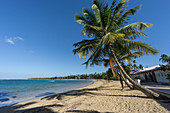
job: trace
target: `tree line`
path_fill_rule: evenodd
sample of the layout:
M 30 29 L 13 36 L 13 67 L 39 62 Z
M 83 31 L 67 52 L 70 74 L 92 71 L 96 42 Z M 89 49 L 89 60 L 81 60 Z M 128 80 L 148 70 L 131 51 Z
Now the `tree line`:
M 89 74 L 84 74 L 70 75 L 62 77 L 58 77 L 56 76 L 57 77 L 43 78 L 30 78 L 33 79 L 98 79 L 113 80 L 118 80 L 118 75 L 114 76 L 113 75 L 110 68 L 105 72 L 99 73 L 97 73 L 97 72 Z
M 99 73 L 97 73 L 97 72 L 89 74 L 83 74 L 71 75 L 59 77 L 55 76 L 57 77 L 43 78 L 30 78 L 33 79 L 98 79 L 113 80 L 119 80 L 119 77 L 117 73 L 116 76 L 113 76 L 113 74 L 110 68 L 105 72 Z M 167 74 L 167 79 L 169 79 L 170 81 L 170 56 L 166 55 L 167 54 L 162 54 L 160 59 L 159 60 L 163 62 L 161 63 L 165 63 L 165 65 L 161 64 L 159 69 L 165 71 Z M 122 66 L 126 72 L 127 74 L 128 72 L 129 76 L 131 71 L 135 71 L 139 69 L 143 69 L 145 67 L 141 64 L 140 63 L 138 67 L 136 64 L 136 60 L 132 60 L 134 61 L 130 64 L 132 65 L 128 64 L 121 63 Z

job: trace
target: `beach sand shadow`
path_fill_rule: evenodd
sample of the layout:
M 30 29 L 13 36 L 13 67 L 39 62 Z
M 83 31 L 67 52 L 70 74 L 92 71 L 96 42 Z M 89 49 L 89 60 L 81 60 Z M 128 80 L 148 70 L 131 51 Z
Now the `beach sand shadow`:
M 85 110 L 67 110 L 69 111 L 65 111 L 68 112 L 81 113 L 99 113 L 101 112 L 88 110 L 87 111 Z
M 52 105 L 47 105 L 39 107 L 28 109 L 23 110 L 15 112 L 16 113 L 57 113 L 59 112 L 55 112 L 48 108 L 49 107 L 62 107 L 65 105 L 58 104 L 54 104 Z
M 119 95 L 121 94 L 117 95 L 111 95 L 99 93 L 89 92 L 91 91 L 106 90 L 107 90 L 107 87 L 99 87 L 97 88 L 85 89 L 75 90 L 59 94 L 47 97 L 42 98 L 42 99 L 46 99 L 48 100 L 56 98 L 57 100 L 61 100 L 66 96 L 76 96 L 87 95 L 104 96 L 123 97 L 128 97 L 126 98 L 130 97 L 139 98 L 149 99 L 149 97 L 145 96 L 129 95 Z M 169 104 L 170 106 L 170 100 L 161 100 L 163 101 L 159 100 L 156 100 L 161 106 L 170 111 Z M 113 90 L 122 90 L 120 89 L 114 89 L 113 87 Z M 130 91 L 130 89 L 126 89 L 128 90 L 123 90 L 126 91 Z M 87 112 L 89 111 L 85 112 L 83 113 L 89 113 Z
M 94 94 L 88 91 L 96 91 L 100 89 L 96 88 L 86 88 L 88 89 L 75 90 L 69 91 L 67 92 L 54 95 L 41 98 L 41 100 L 46 99 L 46 100 L 50 100 L 56 98 L 58 100 L 62 100 L 62 97 L 67 96 L 79 96 L 83 95 Z
M 29 103 L 28 103 L 20 105 L 15 105 L 7 106 L 8 109 L 5 111 L 4 112 L 3 108 L 5 109 L 5 107 L 4 107 L 0 108 L 0 113 L 56 113 L 58 112 L 54 112 L 50 109 L 48 108 L 51 107 L 62 107 L 65 105 L 58 104 L 46 105 L 39 107 L 32 108 L 30 109 L 19 110 L 17 109 L 23 107 L 37 103 L 35 102 L 31 102 Z
M 99 93 L 90 92 L 93 91 L 104 90 L 108 90 L 103 87 L 99 87 L 97 88 L 93 88 L 89 89 L 89 88 L 86 89 L 74 90 L 63 93 L 62 93 L 55 95 L 44 97 L 40 99 L 44 100 L 43 99 L 49 100 L 54 99 L 54 98 L 58 100 L 62 100 L 65 96 L 75 96 L 88 95 L 103 96 L 110 96 L 125 97 L 130 97 L 143 98 L 147 98 L 147 99 L 150 97 L 144 96 L 130 95 L 111 95 Z M 112 89 L 115 90 L 120 90 L 121 92 L 121 89 Z M 125 90 L 127 89 L 123 90 L 125 91 L 129 91 L 130 89 Z
M 66 111 L 66 112 L 70 113 L 68 112 L 79 113 L 102 113 L 97 111 L 91 110 L 70 110 Z M 115 113 L 113 112 L 101 112 L 104 113 Z
M 16 111 L 16 109 L 30 105 L 37 103 L 35 102 L 31 102 L 24 104 L 20 105 L 14 104 L 9 106 L 1 107 L 0 109 L 0 113 L 15 113 Z M 7 111 L 4 111 L 4 109 L 7 109 Z

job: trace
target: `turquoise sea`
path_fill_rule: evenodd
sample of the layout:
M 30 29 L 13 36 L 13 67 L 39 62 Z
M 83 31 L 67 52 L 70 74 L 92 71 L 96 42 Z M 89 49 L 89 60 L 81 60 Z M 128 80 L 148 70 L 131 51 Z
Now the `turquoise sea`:
M 93 81 L 89 80 L 0 80 L 0 107 L 9 105 L 24 101 L 30 100 L 33 99 L 50 95 L 53 95 L 59 93 L 65 92 L 71 90 L 89 85 L 93 83 Z

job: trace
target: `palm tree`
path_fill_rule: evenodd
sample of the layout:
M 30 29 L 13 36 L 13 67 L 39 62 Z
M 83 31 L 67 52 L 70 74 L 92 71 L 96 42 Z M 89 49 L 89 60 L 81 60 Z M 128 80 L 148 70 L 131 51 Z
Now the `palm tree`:
M 163 63 L 170 63 L 170 56 L 165 55 L 167 54 L 162 54 L 160 59 L 158 60 L 161 61 L 161 59 Z
M 141 63 L 138 68 L 142 70 L 143 69 L 143 65 Z
M 126 62 L 130 65 L 131 65 L 131 61 L 134 57 L 135 58 L 142 56 L 144 54 L 141 52 L 132 52 L 129 47 L 128 49 L 124 47 L 121 47 L 120 45 L 115 47 L 114 48 L 114 49 L 116 56 L 123 67 L 126 71 L 126 72 L 130 70 L 129 69 L 131 68 L 123 63 Z M 114 60 L 113 59 L 114 63 L 112 61 L 112 65 L 109 67 L 113 68 L 112 73 L 113 73 L 113 76 L 115 72 L 113 72 L 114 69 L 114 71 L 116 70 L 118 71 L 117 75 L 118 73 L 120 80 L 120 82 L 123 90 L 124 88 L 122 80 L 124 81 L 127 86 L 131 89 L 133 89 L 133 87 L 127 82 L 126 78 L 123 78 L 125 77 L 121 75 L 121 70 L 120 72 L 118 67 L 117 69 L 117 66 Z M 110 63 L 111 58 L 110 56 L 109 59 L 103 59 L 104 68 L 105 67 L 106 67 L 111 64 Z M 121 50 L 117 48 L 122 48 Z M 102 61 L 101 58 L 100 61 Z M 117 43 L 116 45 L 118 45 Z M 129 73 L 131 72 L 127 72 Z
M 147 36 L 146 34 L 142 32 L 144 29 L 149 28 L 153 25 L 149 23 L 140 22 L 134 23 L 127 25 L 128 24 L 128 20 L 130 20 L 130 16 L 134 15 L 140 8 L 140 5 L 128 10 L 126 9 L 128 0 L 123 0 L 119 3 L 117 5 L 116 0 L 113 1 L 111 6 L 109 7 L 108 3 L 98 0 L 93 0 L 93 2 L 92 9 L 88 8 L 83 9 L 83 13 L 77 14 L 75 17 L 75 19 L 78 23 L 83 25 L 84 27 L 82 31 L 82 34 L 92 39 L 85 39 L 73 45 L 77 48 L 73 50 L 74 54 L 78 53 L 80 58 L 86 58 L 89 54 L 90 56 L 88 59 L 84 64 L 86 64 L 86 67 L 90 62 L 90 66 L 94 66 L 95 63 L 99 63 L 100 59 L 105 59 L 103 58 L 108 57 L 116 64 L 123 75 L 125 77 L 138 89 L 150 97 L 158 98 L 159 94 L 156 93 L 149 90 L 138 84 L 134 81 L 131 78 L 125 71 L 117 58 L 115 50 L 116 44 L 122 45 L 117 49 L 129 48 L 133 51 L 141 52 L 145 54 L 155 54 L 159 52 L 159 51 L 152 47 L 152 46 L 142 42 L 136 41 L 133 40 L 141 36 Z M 111 65 L 110 67 L 113 69 Z
M 166 72 L 167 70 L 167 75 L 169 76 L 170 75 L 169 71 L 170 69 L 170 56 L 165 55 L 167 54 L 162 54 L 160 59 L 159 60 L 159 61 L 162 60 L 162 63 L 167 63 L 167 65 L 162 65 L 164 64 L 160 65 L 160 68 L 158 69 L 165 71 Z M 169 80 L 170 77 L 168 78 Z M 169 73 L 169 74 L 168 74 L 168 73 Z
M 133 67 L 135 72 L 137 68 L 138 69 L 137 65 L 136 64 L 136 60 L 133 60 L 133 64 L 134 62 Z

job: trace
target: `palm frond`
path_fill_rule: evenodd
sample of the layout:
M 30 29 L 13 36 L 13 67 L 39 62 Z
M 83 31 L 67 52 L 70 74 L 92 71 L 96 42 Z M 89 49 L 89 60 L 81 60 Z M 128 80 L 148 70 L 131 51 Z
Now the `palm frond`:
M 110 43 L 111 41 L 113 44 L 115 40 L 122 38 L 125 36 L 123 33 L 116 33 L 110 32 L 108 33 L 103 37 L 101 41 L 102 41 L 102 43 L 106 45 Z
M 90 28 L 96 31 L 97 32 L 99 32 L 103 30 L 103 28 L 101 27 L 90 25 L 85 25 L 82 31 L 82 34 L 85 35 L 86 35 L 86 32 L 88 28 Z
M 85 39 L 81 41 L 73 44 L 74 47 L 80 46 L 80 45 L 88 43 L 96 43 L 97 39 L 93 39 L 89 40 Z
M 125 59 L 129 59 L 130 60 L 134 58 L 140 57 L 141 56 L 145 54 L 142 52 L 134 52 L 130 54 L 127 54 L 123 55 L 119 58 L 123 60 Z
M 101 17 L 100 11 L 97 5 L 95 4 L 93 4 L 92 7 L 93 10 L 95 15 L 98 22 L 99 24 L 100 22 L 100 26 L 102 26 Z
M 86 69 L 89 63 L 90 62 L 94 61 L 96 57 L 97 59 L 98 55 L 101 51 L 101 49 L 102 45 L 100 45 L 96 48 L 95 49 L 90 57 L 87 61 L 82 64 L 84 65 L 85 63 L 86 67 Z
M 121 42 L 128 47 L 133 50 L 145 53 L 145 54 L 149 54 L 153 55 L 154 54 L 159 53 L 159 51 L 151 46 L 151 45 L 141 42 L 137 41 L 134 41 L 126 39 L 122 39 Z
M 127 5 L 124 5 L 130 0 L 122 0 L 114 9 L 113 15 L 114 14 L 118 13 L 121 9 L 127 7 Z
M 98 25 L 96 18 L 93 12 L 90 8 L 84 8 L 83 10 L 83 14 L 86 19 L 86 20 L 91 21 L 91 24 L 89 25 Z
M 130 20 L 130 16 L 132 15 L 136 15 L 134 14 L 139 11 L 141 7 L 141 5 L 139 5 L 135 7 L 128 10 L 118 19 L 117 24 L 121 26 L 125 24 L 123 23 L 127 23 L 127 20 Z
M 85 59 L 85 56 L 89 55 L 90 52 L 94 50 L 94 47 L 95 49 L 98 45 L 97 40 L 95 39 L 91 39 L 93 40 L 84 40 L 80 42 L 74 44 L 75 47 L 78 47 L 73 50 L 74 54 L 79 53 L 79 58 L 80 58 L 84 57 Z
M 124 32 L 125 36 L 125 38 L 130 39 L 136 39 L 136 38 L 141 36 L 148 37 L 146 34 L 140 31 L 132 30 L 134 31 L 130 31 Z
M 133 23 L 121 28 L 115 31 L 118 32 L 124 32 L 137 30 L 141 30 L 141 31 L 147 28 L 151 28 L 152 26 L 152 24 L 148 23 L 140 22 L 136 22 L 138 23 Z

